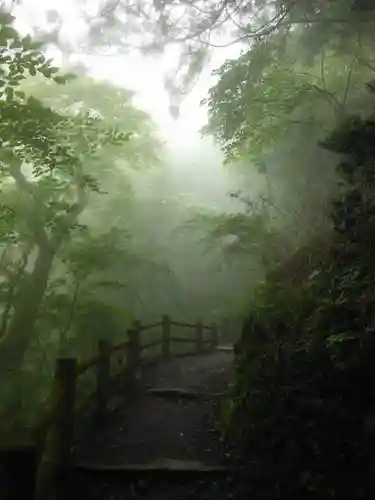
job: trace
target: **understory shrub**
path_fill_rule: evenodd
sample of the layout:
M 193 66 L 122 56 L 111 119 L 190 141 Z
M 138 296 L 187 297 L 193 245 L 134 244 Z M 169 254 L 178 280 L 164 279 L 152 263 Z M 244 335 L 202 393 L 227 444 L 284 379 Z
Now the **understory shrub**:
M 324 258 L 300 280 L 283 279 L 281 274 L 273 273 L 258 289 L 237 350 L 235 383 L 232 392 L 231 432 L 240 444 L 246 460 L 246 475 L 251 493 L 255 499 L 326 498 L 372 498 L 374 491 L 372 481 L 372 464 L 375 460 L 374 434 L 369 423 L 374 412 L 375 358 L 374 284 L 375 206 L 374 186 L 375 174 L 375 115 L 367 119 L 352 117 L 341 124 L 321 146 L 343 156 L 337 167 L 344 183 L 341 197 L 332 204 L 334 235 Z

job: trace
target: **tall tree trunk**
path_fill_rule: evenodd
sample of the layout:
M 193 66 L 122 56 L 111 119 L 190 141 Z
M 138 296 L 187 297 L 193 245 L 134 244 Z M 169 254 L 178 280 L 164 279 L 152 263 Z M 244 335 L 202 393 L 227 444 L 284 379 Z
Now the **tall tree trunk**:
M 18 370 L 22 363 L 26 351 L 34 334 L 35 323 L 37 319 L 41 303 L 45 293 L 55 254 L 55 250 L 46 245 L 38 248 L 39 249 L 33 270 L 30 275 L 26 277 L 20 286 L 13 315 L 8 327 L 7 332 L 0 340 L 0 379 L 5 380 L 5 377 L 13 371 Z
M 10 319 L 14 301 L 14 296 L 16 292 L 19 288 L 19 286 L 26 271 L 26 268 L 29 260 L 29 256 L 32 250 L 31 244 L 24 251 L 16 272 L 14 276 L 9 275 L 10 286 L 7 299 L 5 303 L 6 304 L 4 309 L 0 323 L 0 339 L 5 335 L 8 325 L 9 319 Z
M 43 298 L 46 291 L 50 274 L 55 256 L 62 244 L 67 233 L 86 205 L 87 195 L 81 178 L 78 174 L 75 180 L 78 190 L 76 203 L 72 205 L 71 209 L 61 221 L 59 226 L 54 233 L 49 237 L 44 226 L 45 218 L 43 214 L 44 205 L 33 185 L 27 180 L 22 171 L 22 162 L 14 157 L 10 167 L 10 173 L 21 191 L 28 194 L 33 202 L 34 210 L 30 211 L 29 224 L 39 249 L 32 273 L 20 284 L 19 290 L 16 298 L 14 311 L 5 335 L 0 340 L 0 380 L 10 375 L 12 371 L 17 371 L 21 367 L 25 353 L 34 335 L 35 325 Z

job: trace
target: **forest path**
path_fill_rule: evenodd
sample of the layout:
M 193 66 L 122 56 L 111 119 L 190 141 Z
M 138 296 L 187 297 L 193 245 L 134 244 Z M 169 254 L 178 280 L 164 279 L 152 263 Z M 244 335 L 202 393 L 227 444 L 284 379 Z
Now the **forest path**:
M 77 451 L 77 464 L 74 489 L 78 498 L 93 499 L 109 499 L 142 498 L 147 499 L 228 498 L 228 479 L 224 465 L 225 455 L 223 440 L 217 427 L 216 419 L 221 397 L 227 388 L 230 381 L 233 358 L 233 351 L 220 349 L 206 354 L 172 359 L 145 367 L 134 391 L 123 398 L 95 435 L 79 445 Z

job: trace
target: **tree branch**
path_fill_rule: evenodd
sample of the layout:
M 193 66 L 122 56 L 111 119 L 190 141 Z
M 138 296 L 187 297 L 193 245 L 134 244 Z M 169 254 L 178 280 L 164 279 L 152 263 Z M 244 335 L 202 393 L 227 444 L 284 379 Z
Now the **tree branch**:
M 341 103 L 342 108 L 345 108 L 348 94 L 351 82 L 351 79 L 354 66 L 357 61 L 357 58 L 354 58 L 351 63 L 349 70 L 343 97 L 342 104 Z
M 324 91 L 327 92 L 327 88 L 326 83 L 324 71 L 325 55 L 325 51 L 322 52 L 321 60 L 320 73 L 321 79 L 323 86 Z
M 61 356 L 65 354 L 64 352 L 66 345 L 66 335 L 69 331 L 71 327 L 73 319 L 75 314 L 76 306 L 78 299 L 80 288 L 80 281 L 76 280 L 74 289 L 73 296 L 70 308 L 68 321 L 64 328 L 60 329 L 60 335 L 59 350 Z
M 328 102 L 333 105 L 334 108 L 338 108 L 336 109 L 341 112 L 342 108 L 340 103 L 336 97 L 333 93 L 327 90 L 322 88 L 317 85 L 309 83 L 311 84 L 305 84 L 305 89 L 310 90 L 315 90 L 320 93 L 323 97 L 325 97 Z
M 72 225 L 85 208 L 87 203 L 88 197 L 85 187 L 82 181 L 78 179 L 77 184 L 77 200 L 65 217 L 59 223 L 56 229 L 53 233 L 50 239 L 50 244 L 53 249 L 56 250 L 59 248 L 64 238 Z
M 48 236 L 44 228 L 42 211 L 43 207 L 43 202 L 38 197 L 32 185 L 23 174 L 21 168 L 21 162 L 15 158 L 10 164 L 10 175 L 12 176 L 20 190 L 29 195 L 34 201 L 35 209 L 35 213 L 28 213 L 28 222 L 34 233 L 37 244 L 41 247 L 49 247 L 50 244 Z

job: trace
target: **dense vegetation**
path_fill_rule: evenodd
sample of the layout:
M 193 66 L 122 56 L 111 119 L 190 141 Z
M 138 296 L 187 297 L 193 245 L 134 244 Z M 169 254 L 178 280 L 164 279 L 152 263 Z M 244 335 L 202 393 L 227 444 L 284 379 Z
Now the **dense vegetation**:
M 298 210 L 294 252 L 288 257 L 277 257 L 269 267 L 266 279 L 254 288 L 250 297 L 248 314 L 239 343 L 230 412 L 225 415 L 230 431 L 240 444 L 246 463 L 245 469 L 250 495 L 256 498 L 286 498 L 311 495 L 321 498 L 371 498 L 373 494 L 373 446 L 374 376 L 372 366 L 374 351 L 373 287 L 374 177 L 374 100 L 373 73 L 370 63 L 372 45 L 358 47 L 354 39 L 338 49 L 333 40 L 325 44 L 324 52 L 306 62 L 296 48 L 303 38 L 304 30 L 296 30 L 291 35 L 275 34 L 236 60 L 227 62 L 220 70 L 220 81 L 211 91 L 209 99 L 211 113 L 208 127 L 224 145 L 228 159 L 249 154 L 271 180 L 282 177 L 269 197 L 270 207 L 284 206 L 282 186 L 294 213 Z M 310 227 L 306 227 L 306 214 L 311 217 Z M 299 186 L 302 200 L 294 196 Z
M 65 75 L 46 58 L 45 46 L 15 30 L 12 17 L 3 13 L 0 19 L 1 216 L 0 221 L 0 376 L 8 382 L 0 387 L 0 422 L 6 431 L 31 425 L 50 390 L 54 360 L 59 353 L 88 358 L 102 335 L 115 342 L 134 318 L 150 321 L 167 312 L 185 320 L 200 318 L 219 321 L 224 337 L 234 340 L 238 324 L 245 320 L 237 348 L 233 385 L 224 416 L 228 433 L 239 447 L 252 499 L 285 498 L 310 495 L 319 498 L 372 498 L 374 449 L 374 317 L 373 264 L 375 220 L 374 189 L 375 108 L 373 7 L 365 2 L 323 1 L 206 2 L 211 7 L 202 12 L 201 2 L 152 2 L 137 16 L 129 15 L 129 2 L 122 0 L 107 8 L 89 34 L 96 47 L 124 47 L 126 43 L 118 31 L 126 26 L 133 35 L 153 25 L 155 32 L 142 49 L 173 43 L 174 38 L 185 44 L 182 57 L 188 69 L 182 84 L 186 86 L 202 71 L 208 51 L 203 47 L 225 12 L 242 18 L 242 38 L 252 39 L 238 58 L 227 60 L 216 72 L 217 81 L 203 101 L 210 111 L 203 133 L 217 142 L 225 156 L 225 187 L 231 192 L 223 200 L 219 195 L 218 171 L 209 169 L 223 158 L 188 147 L 178 156 L 163 143 L 151 118 L 134 105 L 132 92 L 92 78 L 84 65 L 65 64 L 71 73 Z M 173 26 L 175 7 L 184 4 L 188 11 L 184 28 Z M 42 34 L 46 42 L 59 45 L 67 60 L 72 47 L 62 46 L 57 32 Z M 178 83 L 168 76 L 165 85 L 178 102 Z M 203 15 L 198 34 L 192 13 Z M 143 26 L 144 11 L 152 24 Z M 58 13 L 50 14 L 57 25 Z
M 2 70 L 0 109 L 2 114 L 1 227 L 1 293 L 0 374 L 7 381 L 0 388 L 0 415 L 3 439 L 26 429 L 38 419 L 45 400 L 50 393 L 56 356 L 69 355 L 88 360 L 96 351 L 98 338 L 106 337 L 113 343 L 124 337 L 127 328 L 135 318 L 149 324 L 168 312 L 181 321 L 218 321 L 235 312 L 237 305 L 226 283 L 235 281 L 241 270 L 222 265 L 219 248 L 214 255 L 204 251 L 206 232 L 191 227 L 190 220 L 200 206 L 212 205 L 223 188 L 213 182 L 211 200 L 206 202 L 208 190 L 199 191 L 199 168 L 203 162 L 216 163 L 209 148 L 205 158 L 199 151 L 184 161 L 162 144 L 157 128 L 148 115 L 132 104 L 133 92 L 93 79 L 82 65 L 70 65 L 70 73 L 64 74 L 46 56 L 43 44 L 35 41 L 30 35 L 23 36 L 13 27 L 13 17 L 3 13 L 1 18 L 0 51 Z M 78 389 L 84 393 L 92 388 L 93 376 L 85 376 Z M 230 208 L 233 203 L 229 198 L 225 204 Z M 182 185 L 186 192 L 181 196 Z
M 349 182 L 345 194 L 333 204 L 332 216 L 335 232 L 334 240 L 325 249 L 325 261 L 303 269 L 303 280 L 291 282 L 272 274 L 256 291 L 250 317 L 243 330 L 236 367 L 236 376 L 231 419 L 239 424 L 241 444 L 250 460 L 247 472 L 250 490 L 259 498 L 288 498 L 292 495 L 314 494 L 321 498 L 341 498 L 346 495 L 356 498 L 371 498 L 373 490 L 372 474 L 373 460 L 373 390 L 375 382 L 372 361 L 375 353 L 373 309 L 373 254 L 374 208 L 372 191 L 373 181 L 373 165 L 374 117 L 364 120 L 354 118 L 337 129 L 325 142 L 324 147 L 345 155 L 337 170 Z M 288 264 L 288 270 L 293 271 L 294 257 Z
M 83 77 L 72 79 L 73 75 L 61 76 L 42 53 L 40 44 L 33 42 L 30 36 L 22 37 L 11 25 L 12 17 L 3 15 L 0 36 L 3 70 L 1 110 L 2 159 L 1 184 L 2 195 L 1 210 L 1 289 L 2 311 L 0 357 L 0 371 L 7 381 L 1 388 L 1 409 L 4 425 L 18 427 L 30 424 L 49 390 L 52 379 L 54 360 L 57 354 L 91 355 L 99 336 L 109 335 L 112 341 L 121 336 L 127 323 L 137 315 L 138 288 L 147 289 L 139 283 L 152 279 L 156 287 L 168 280 L 168 267 L 161 257 L 147 253 L 147 247 L 129 236 L 130 225 L 126 217 L 135 203 L 127 171 L 149 168 L 158 164 L 158 143 L 148 116 L 131 105 L 131 93 Z M 108 107 L 108 101 L 116 103 L 114 108 Z M 161 314 L 162 306 L 153 310 Z

